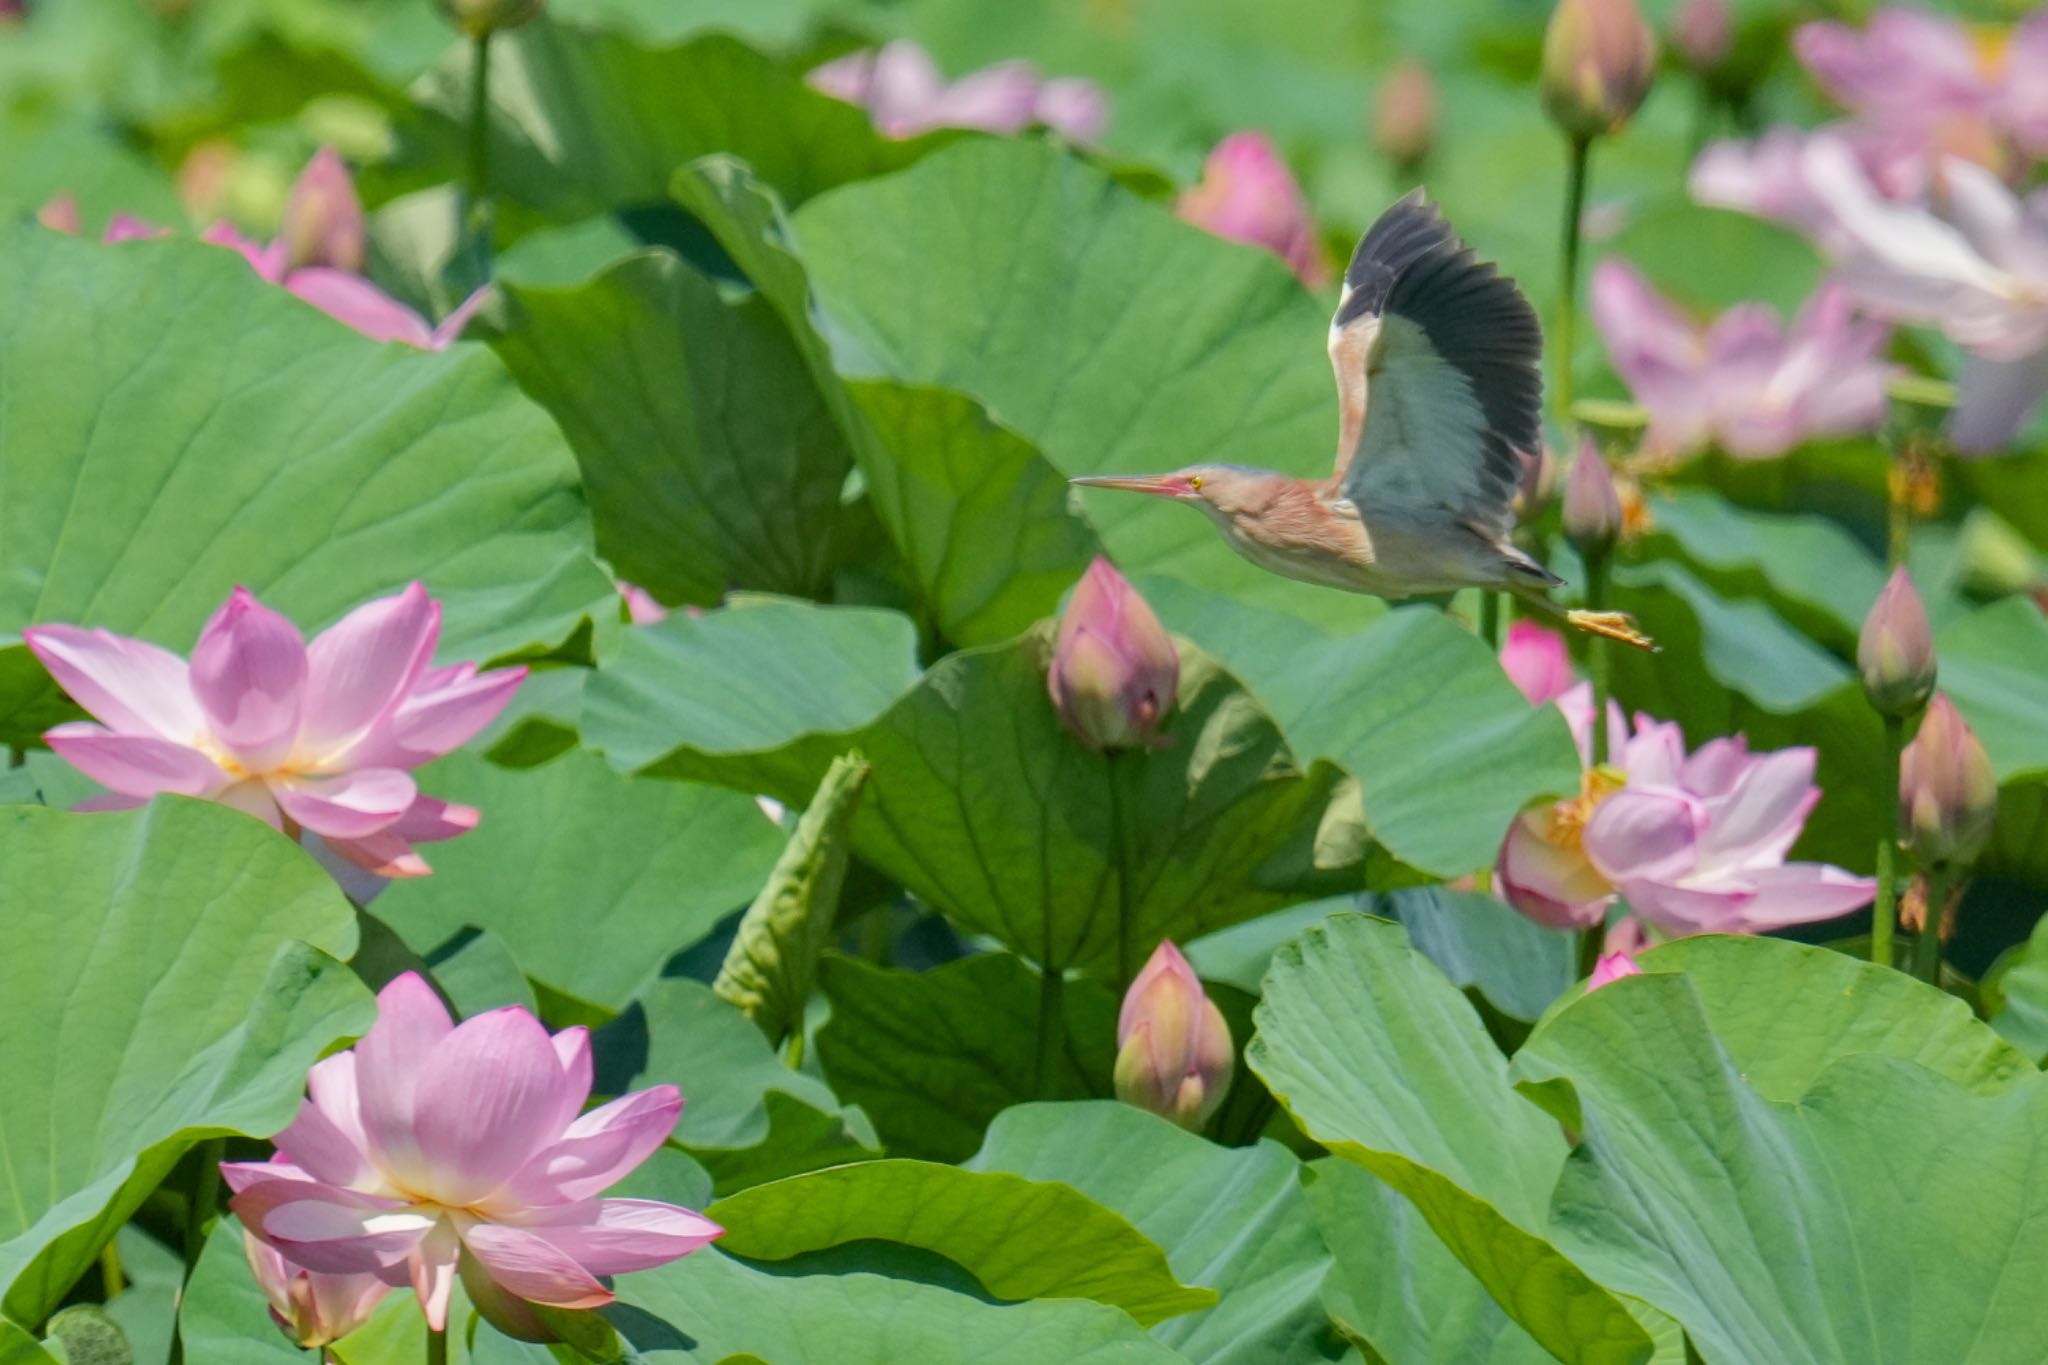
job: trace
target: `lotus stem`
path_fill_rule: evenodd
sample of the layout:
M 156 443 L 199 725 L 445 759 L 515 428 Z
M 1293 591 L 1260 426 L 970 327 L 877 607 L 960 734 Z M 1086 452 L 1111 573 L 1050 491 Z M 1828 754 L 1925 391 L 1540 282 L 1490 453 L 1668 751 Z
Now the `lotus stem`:
M 1592 763 L 1596 767 L 1609 761 L 1607 714 L 1611 695 L 1610 642 L 1605 636 L 1595 635 L 1588 642 L 1588 661 L 1594 704 L 1591 738 Z M 1607 610 L 1611 550 L 1601 550 L 1587 555 L 1585 561 L 1587 610 L 1595 612 Z
M 1573 398 L 1573 361 L 1575 346 L 1576 303 L 1583 209 L 1587 184 L 1591 139 L 1573 136 L 1569 143 L 1567 192 L 1561 243 L 1561 286 L 1554 341 L 1558 361 L 1556 375 L 1557 410 L 1569 420 Z
M 1115 987 L 1122 992 L 1134 977 L 1130 884 L 1130 850 L 1121 784 L 1124 767 L 1119 761 L 1120 755 L 1113 751 L 1106 755 L 1111 822 L 1112 856 L 1115 865 L 1116 905 L 1116 928 Z
M 110 1302 L 124 1289 L 126 1283 L 117 1241 L 111 1238 L 101 1249 L 98 1260 L 103 1282 L 103 1301 Z
M 1606 930 L 1603 922 L 1578 931 L 1577 938 L 1577 978 L 1582 980 L 1590 978 L 1598 966 Z
M 1059 1038 L 1064 1029 L 1062 1010 L 1064 976 L 1061 968 L 1047 964 L 1041 967 L 1040 992 L 1032 1080 L 1032 1098 L 1043 1098 L 1053 1073 L 1053 1062 Z
M 437 1330 L 430 1327 L 427 1334 L 426 1355 L 426 1365 L 447 1365 L 448 1358 L 447 1335 L 445 1329 Z
M 1872 962 L 1889 967 L 1895 965 L 1895 929 L 1897 894 L 1898 819 L 1901 756 L 1904 743 L 1904 718 L 1887 716 L 1884 720 L 1885 740 L 1885 774 L 1879 793 L 1883 801 L 1876 857 L 1877 890 L 1873 909 L 1870 954 Z
M 468 149 L 466 227 L 473 231 L 482 262 L 488 267 L 491 251 L 492 225 L 489 194 L 489 48 L 491 34 L 488 30 L 474 37 Z
M 215 1138 L 201 1144 L 197 1151 L 198 1164 L 188 1196 L 187 1218 L 184 1233 L 184 1257 L 188 1279 L 204 1247 L 217 1200 L 220 1183 L 219 1166 L 224 1153 L 224 1139 Z
M 1490 649 L 1497 653 L 1501 646 L 1502 594 L 1482 589 L 1480 597 L 1480 636 Z

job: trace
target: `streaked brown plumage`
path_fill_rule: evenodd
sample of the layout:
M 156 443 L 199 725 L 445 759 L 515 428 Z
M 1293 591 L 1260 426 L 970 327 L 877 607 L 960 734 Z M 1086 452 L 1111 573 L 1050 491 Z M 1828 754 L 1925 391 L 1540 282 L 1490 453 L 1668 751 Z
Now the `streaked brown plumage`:
M 1328 345 L 1340 401 L 1338 450 L 1331 476 L 1313 480 L 1223 462 L 1198 464 L 1165 475 L 1076 477 L 1074 484 L 1142 492 L 1186 502 L 1208 515 L 1237 552 L 1270 571 L 1298 580 L 1393 599 L 1470 587 L 1507 591 L 1576 627 L 1646 648 L 1654 648 L 1623 613 L 1566 611 L 1543 595 L 1562 581 L 1512 544 L 1513 502 L 1523 458 L 1541 443 L 1541 333 L 1534 313 L 1514 283 L 1474 257 L 1419 189 L 1389 209 L 1364 236 L 1348 269 Z

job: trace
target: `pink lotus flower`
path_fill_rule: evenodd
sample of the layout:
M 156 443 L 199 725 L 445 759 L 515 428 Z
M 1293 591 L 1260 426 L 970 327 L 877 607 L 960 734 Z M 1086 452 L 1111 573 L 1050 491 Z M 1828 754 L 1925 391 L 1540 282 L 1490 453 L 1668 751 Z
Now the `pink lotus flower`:
M 1892 8 L 1878 11 L 1861 30 L 1830 22 L 1808 23 L 1796 32 L 1793 45 L 1800 59 L 1826 91 L 1856 117 L 1874 127 L 1907 135 L 1933 151 L 1969 155 L 1993 165 L 2004 159 L 1995 144 L 2008 140 L 2032 155 L 2048 154 L 2048 13 L 2037 13 L 2024 21 L 2000 44 L 1987 43 L 1959 21 L 1914 9 Z
M 375 341 L 404 343 L 425 350 L 442 351 L 454 343 L 488 296 L 488 286 L 477 290 L 436 327 L 360 275 L 363 233 L 362 212 L 347 172 L 333 152 L 324 149 L 311 160 L 293 187 L 280 237 L 268 243 L 256 243 L 225 222 L 216 222 L 202 234 L 203 240 L 238 251 L 259 275 Z
M 2022 202 L 1994 175 L 1973 163 L 1949 157 L 1941 166 L 1946 202 L 1943 213 L 1884 199 L 1853 159 L 1838 147 L 1817 143 L 1805 155 L 1806 174 L 1838 227 L 1837 277 L 1864 309 L 1893 321 L 1933 326 L 1970 352 L 1948 434 L 1965 455 L 1996 451 L 2012 439 L 2048 389 L 2048 195 L 2039 192 Z
M 891 138 L 907 138 L 940 127 L 970 128 L 1009 135 L 1041 124 L 1077 143 L 1090 143 L 1100 136 L 1107 124 L 1108 99 L 1095 83 L 1073 78 L 1043 79 L 1028 61 L 1008 61 L 977 71 L 949 84 L 928 52 L 910 40 L 898 40 L 876 50 L 855 52 L 812 70 L 806 79 L 816 90 L 867 109 L 878 129 Z
M 1509 625 L 1500 653 L 1501 666 L 1532 706 L 1539 706 L 1557 699 L 1573 688 L 1577 682 L 1567 646 L 1558 633 L 1529 620 L 1517 620 Z
M 67 625 L 30 626 L 23 639 L 65 691 L 99 721 L 60 724 L 44 736 L 56 754 L 111 791 L 79 809 L 132 809 L 162 791 L 219 801 L 293 834 L 310 830 L 348 861 L 384 876 L 420 876 L 431 870 L 411 845 L 454 837 L 476 827 L 479 811 L 419 794 L 409 770 L 464 744 L 499 714 L 526 675 L 524 666 L 479 675 L 474 665 L 429 666 L 440 627 L 440 608 L 416 581 L 399 594 L 360 606 L 306 646 L 295 626 L 239 587 L 204 627 L 189 662 L 147 642 Z
M 1231 134 L 1212 150 L 1204 163 L 1201 182 L 1180 194 L 1175 211 L 1181 219 L 1224 238 L 1265 248 L 1284 259 L 1306 286 L 1320 287 L 1328 274 L 1305 198 L 1291 171 L 1265 134 L 1250 131 Z
M 300 1347 L 311 1349 L 333 1343 L 363 1325 L 393 1287 L 372 1274 L 339 1275 L 310 1272 L 289 1262 L 273 1248 L 245 1230 L 245 1252 L 255 1278 L 270 1304 L 271 1316 L 287 1337 Z
M 1873 897 L 1876 883 L 1827 865 L 1784 861 L 1820 793 L 1812 782 L 1816 752 L 1802 747 L 1751 756 L 1741 736 L 1710 741 L 1688 756 L 1679 727 L 1638 714 L 1632 734 L 1617 706 L 1608 714 L 1610 766 L 1587 769 L 1579 797 L 1525 811 L 1512 825 L 1501 852 L 1498 881 L 1506 898 L 1531 919 L 1555 928 L 1585 928 L 1600 924 L 1618 894 L 1635 914 L 1668 933 L 1750 933 L 1837 916 L 1861 907 Z M 1558 699 L 1587 762 L 1593 721 L 1590 688 L 1582 685 Z
M 457 1273 L 482 1313 L 517 1334 L 537 1326 L 526 1304 L 585 1310 L 611 1302 L 614 1294 L 597 1278 L 666 1264 L 717 1239 L 723 1230 L 694 1212 L 660 1202 L 597 1198 L 664 1143 L 680 1115 L 682 1096 L 667 1084 L 626 1095 L 578 1117 L 593 1084 L 589 1034 L 579 1026 L 551 1036 L 535 1017 L 520 1006 L 494 1010 L 456 1025 L 429 985 L 409 972 L 383 988 L 376 1025 L 353 1048 L 316 1063 L 309 1076 L 309 1097 L 275 1142 L 278 1155 L 270 1162 L 223 1163 L 234 1210 L 247 1229 L 294 1264 L 321 1275 L 371 1275 L 388 1284 L 413 1286 L 431 1328 L 443 1330 Z
M 1215 1004 L 1209 1000 L 1193 968 L 1172 942 L 1163 940 L 1128 989 L 1120 1011 L 1117 1034 L 1119 1049 L 1114 1070 L 1114 1086 L 1121 1101 L 1154 1112 L 1191 1131 L 1199 1131 L 1226 1096 L 1234 1068 L 1234 1050 L 1229 1028 Z
M 626 606 L 629 620 L 634 625 L 652 624 L 665 619 L 670 612 L 645 589 L 621 579 L 617 585 L 622 598 Z
M 1775 458 L 1811 438 L 1844 436 L 1876 430 L 1886 417 L 1886 366 L 1878 357 L 1887 339 L 1887 328 L 1851 318 L 1848 296 L 1837 286 L 1823 284 L 1786 329 L 1772 310 L 1760 304 L 1738 304 L 1704 327 L 1693 322 L 1623 260 L 1608 258 L 1595 270 L 1591 286 L 1591 308 L 1615 369 L 1650 416 L 1646 447 L 1662 455 L 1681 456 L 1715 445 L 1737 458 Z
M 1623 952 L 1602 953 L 1598 959 L 1594 970 L 1589 977 L 1587 988 L 1589 992 L 1600 988 L 1626 976 L 1641 974 L 1641 969 L 1630 954 Z
M 1096 750 L 1154 746 L 1162 742 L 1158 732 L 1176 702 L 1179 673 L 1178 651 L 1148 604 L 1105 557 L 1097 556 L 1072 594 L 1059 622 L 1047 677 L 1049 695 L 1064 727 L 1085 746 Z
M 1826 251 L 1846 241 L 1830 208 L 1816 190 L 1806 168 L 1810 148 L 1829 145 L 1854 161 L 1877 193 L 1888 199 L 1911 202 L 1925 195 L 1932 176 L 1932 163 L 1924 146 L 1894 134 L 1853 125 L 1838 124 L 1811 131 L 1782 126 L 1770 129 L 1753 142 L 1719 141 L 1709 145 L 1698 155 L 1689 174 L 1688 191 L 1700 204 L 1743 212 L 1788 226 L 1810 237 Z

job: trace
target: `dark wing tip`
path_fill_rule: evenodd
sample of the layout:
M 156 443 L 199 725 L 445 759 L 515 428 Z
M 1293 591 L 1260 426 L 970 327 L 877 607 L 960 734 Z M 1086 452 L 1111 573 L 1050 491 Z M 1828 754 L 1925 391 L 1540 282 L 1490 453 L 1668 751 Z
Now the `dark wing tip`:
M 1464 249 L 1453 228 L 1419 186 L 1382 213 L 1359 242 L 1344 276 L 1345 292 L 1335 324 L 1340 326 L 1361 316 L 1382 313 L 1395 282 L 1419 260 L 1435 251 L 1460 251 Z
M 1490 492 L 1498 495 L 1503 512 L 1519 480 L 1520 462 L 1514 451 L 1537 451 L 1541 445 L 1541 328 L 1534 309 L 1516 285 L 1466 247 L 1448 221 L 1419 187 L 1386 210 L 1362 238 L 1349 266 L 1335 325 L 1341 327 L 1367 314 L 1403 316 L 1421 328 L 1438 355 L 1466 375 L 1483 408 L 1487 424 L 1485 462 Z

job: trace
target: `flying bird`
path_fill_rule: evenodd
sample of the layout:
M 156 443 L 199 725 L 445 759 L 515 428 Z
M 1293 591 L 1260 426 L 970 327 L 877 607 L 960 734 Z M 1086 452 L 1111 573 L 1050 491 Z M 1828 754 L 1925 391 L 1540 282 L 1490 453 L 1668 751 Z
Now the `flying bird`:
M 1542 334 L 1535 312 L 1513 281 L 1476 258 L 1419 188 L 1387 210 L 1363 237 L 1350 262 L 1327 342 L 1339 397 L 1339 437 L 1333 472 L 1327 479 L 1306 479 L 1242 465 L 1206 462 L 1156 476 L 1080 476 L 1072 484 L 1149 493 L 1187 503 L 1210 516 L 1235 551 L 1267 570 L 1298 580 L 1393 599 L 1470 587 L 1505 591 L 1569 625 L 1646 649 L 1656 648 L 1626 613 L 1564 609 L 1545 595 L 1563 581 L 1510 542 L 1522 461 L 1540 451 Z

